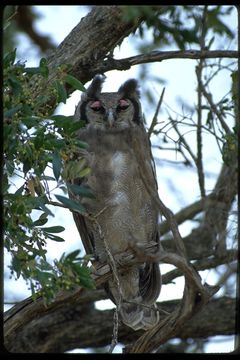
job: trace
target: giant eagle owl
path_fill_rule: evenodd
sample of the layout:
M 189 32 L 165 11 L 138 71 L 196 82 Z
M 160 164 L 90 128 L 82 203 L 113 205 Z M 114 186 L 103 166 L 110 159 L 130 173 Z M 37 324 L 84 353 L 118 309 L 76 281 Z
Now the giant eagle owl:
M 69 193 L 70 197 L 79 200 L 90 214 L 97 217 L 98 226 L 93 222 L 79 213 L 74 213 L 73 216 L 87 254 L 94 254 L 96 261 L 102 263 L 109 262 L 107 247 L 113 257 L 133 246 L 145 245 L 150 242 L 155 242 L 157 250 L 159 246 L 159 233 L 158 228 L 159 212 L 152 194 L 158 195 L 154 164 L 151 152 L 151 148 L 147 133 L 144 127 L 138 87 L 136 79 L 130 79 L 123 84 L 117 92 L 101 92 L 104 79 L 104 76 L 96 75 L 87 91 L 83 94 L 75 112 L 75 121 L 84 121 L 85 126 L 78 131 L 77 137 L 88 144 L 88 149 L 83 155 L 91 171 L 85 178 L 74 178 L 73 183 L 89 187 L 96 198 L 82 198 L 74 194 Z M 123 322 L 135 330 L 142 329 L 149 329 L 158 322 L 159 316 L 155 303 L 159 295 L 161 286 L 161 277 L 158 263 L 148 263 L 144 262 L 134 265 L 126 271 L 118 271 L 119 284 L 116 283 L 116 279 L 109 280 L 105 287 L 112 301 L 117 304 L 121 295 L 120 307 L 119 311 Z

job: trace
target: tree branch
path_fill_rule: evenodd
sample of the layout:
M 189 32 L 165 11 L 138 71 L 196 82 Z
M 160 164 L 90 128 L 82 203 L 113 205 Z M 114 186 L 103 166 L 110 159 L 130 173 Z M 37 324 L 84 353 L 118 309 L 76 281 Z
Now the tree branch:
M 104 73 L 111 70 L 126 70 L 130 68 L 134 65 L 150 62 L 160 61 L 168 59 L 179 58 L 184 58 L 195 59 L 203 57 L 209 58 L 224 57 L 236 58 L 239 54 L 235 51 L 206 51 L 200 52 L 195 50 L 185 51 L 176 51 L 164 52 L 154 51 L 150 53 L 119 60 L 113 59 L 110 55 L 116 46 L 121 44 L 124 38 L 134 31 L 144 19 L 142 15 L 132 21 L 126 21 L 120 6 L 94 6 L 92 10 L 88 15 L 81 19 L 79 23 L 56 49 L 47 58 L 49 70 L 49 75 L 48 80 L 38 81 L 33 81 L 33 91 L 36 96 L 43 94 L 46 95 L 46 91 L 57 77 L 57 68 L 63 64 L 67 64 L 69 68 L 68 72 L 80 80 L 83 84 L 90 80 L 98 73 Z M 46 104 L 50 109 L 55 104 L 50 93 L 49 98 Z M 69 95 L 72 90 L 67 88 Z
M 99 311 L 93 306 L 93 301 L 98 298 L 99 290 L 94 291 L 85 291 L 87 295 L 84 301 L 66 302 L 56 307 L 50 313 L 40 313 L 36 311 L 34 319 L 25 324 L 25 326 L 12 332 L 11 337 L 8 337 L 5 343 L 6 348 L 12 352 L 18 352 L 51 353 L 55 352 L 62 353 L 77 348 L 96 348 L 104 346 L 108 346 L 111 342 L 114 310 Z M 183 339 L 192 338 L 205 338 L 205 336 L 226 335 L 233 335 L 235 332 L 235 300 L 228 297 L 224 297 L 219 299 L 212 299 L 204 308 L 201 312 L 185 323 L 184 327 L 177 329 L 176 337 Z M 118 341 L 124 344 L 134 343 L 144 331 L 135 331 L 120 323 Z M 171 313 L 178 305 L 180 301 L 174 300 L 158 303 L 158 306 L 166 312 Z M 19 314 L 15 313 L 16 319 L 20 319 Z M 165 315 L 161 312 L 161 318 L 164 319 Z
M 80 80 L 83 84 L 92 79 L 98 73 L 104 73 L 100 68 L 105 59 L 124 38 L 137 28 L 142 20 L 142 18 L 135 18 L 134 21 L 127 21 L 124 19 L 121 7 L 113 5 L 109 6 L 94 6 L 90 13 L 87 14 L 54 51 L 49 55 L 47 59 L 49 70 L 49 76 L 46 84 L 46 80 L 41 81 L 36 84 L 33 83 L 33 90 L 37 97 L 41 92 L 46 94 L 46 90 L 49 86 L 57 78 L 57 68 L 64 64 L 68 66 L 68 72 Z M 54 105 L 51 96 L 47 103 L 51 107 Z M 69 94 L 73 90 L 67 89 Z
M 133 56 L 128 58 L 120 59 L 115 59 L 111 58 L 104 60 L 103 64 L 99 68 L 99 72 L 106 72 L 112 70 L 127 70 L 132 66 L 146 63 L 159 62 L 164 60 L 177 59 L 195 59 L 218 58 L 235 58 L 237 59 L 239 55 L 239 51 L 217 50 L 202 50 L 204 51 L 196 50 L 188 50 L 184 51 L 154 51 L 144 54 Z
M 29 37 L 41 50 L 41 51 L 45 52 L 50 49 L 54 49 L 56 48 L 54 44 L 52 42 L 49 36 L 44 36 L 37 33 L 34 27 L 34 16 L 33 11 L 31 6 L 18 6 L 15 18 L 14 18 L 20 30 L 25 32 Z

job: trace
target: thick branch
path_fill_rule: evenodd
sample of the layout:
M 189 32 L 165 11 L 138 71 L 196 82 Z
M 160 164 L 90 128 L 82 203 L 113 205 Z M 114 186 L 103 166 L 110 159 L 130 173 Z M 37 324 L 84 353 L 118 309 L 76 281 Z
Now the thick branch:
M 105 60 L 102 65 L 99 69 L 100 72 L 104 71 L 104 72 L 116 69 L 117 70 L 127 70 L 132 66 L 147 63 L 155 62 L 159 62 L 164 60 L 177 59 L 195 59 L 218 58 L 235 58 L 237 59 L 239 55 L 238 51 L 218 50 L 214 51 L 206 50 L 202 51 L 198 50 L 187 50 L 185 51 L 154 51 L 144 54 L 138 55 L 123 59 L 116 59 L 110 58 Z
M 83 84 L 90 80 L 98 73 L 104 73 L 111 70 L 128 70 L 131 66 L 148 62 L 161 61 L 166 59 L 181 58 L 189 58 L 191 59 L 205 57 L 211 58 L 222 57 L 228 57 L 237 58 L 237 51 L 207 51 L 201 52 L 193 50 L 189 51 L 160 52 L 156 51 L 150 53 L 119 60 L 113 59 L 110 55 L 118 44 L 119 46 L 124 38 L 134 31 L 144 19 L 144 17 L 134 18 L 134 21 L 125 21 L 121 7 L 117 6 L 108 6 L 95 6 L 89 14 L 83 18 L 79 23 L 56 49 L 51 54 L 47 59 L 49 68 L 49 77 L 47 81 L 37 82 L 33 82 L 33 92 L 38 96 L 42 93 L 46 94 L 46 90 L 52 82 L 56 79 L 57 73 L 56 67 L 66 63 L 69 67 L 68 72 L 80 80 Z M 47 105 L 53 107 L 53 99 L 50 98 Z
M 57 318 L 51 316 L 58 310 L 68 306 L 76 306 L 82 302 L 86 290 L 79 288 L 74 294 L 70 293 L 60 293 L 57 297 L 55 302 L 46 307 L 41 296 L 34 303 L 30 297 L 6 313 L 5 320 L 5 345 L 11 351 L 15 351 L 16 343 L 16 334 L 19 334 L 20 347 L 21 351 L 26 351 L 25 347 L 33 346 L 28 336 L 35 336 L 46 339 L 47 328 L 45 323 L 49 321 L 49 326 L 57 329 L 59 329 L 59 321 L 64 324 L 67 320 L 62 318 L 59 314 Z M 161 260 L 167 263 L 173 264 L 183 272 L 186 279 L 186 284 L 191 285 L 190 296 L 185 299 L 190 307 L 184 306 L 182 310 L 178 309 L 174 310 L 169 316 L 173 319 L 178 316 L 177 322 L 187 318 L 194 313 L 199 305 L 207 302 L 209 298 L 215 293 L 217 289 L 204 286 L 201 285 L 200 278 L 196 271 L 180 256 L 162 251 L 154 255 L 148 250 L 152 247 L 157 246 L 153 244 L 141 252 L 141 257 L 145 256 L 147 260 L 152 261 Z M 116 260 L 116 264 L 121 267 L 123 271 L 128 271 L 128 266 L 141 260 L 138 255 L 136 257 L 130 249 L 128 252 L 120 255 Z M 106 264 L 97 269 L 99 275 L 95 275 L 96 285 L 100 285 L 112 276 L 110 265 Z M 56 340 L 53 336 L 49 339 L 50 345 L 45 341 L 42 345 L 41 352 L 45 352 L 49 351 L 47 346 L 53 346 L 52 343 Z M 191 302 L 196 292 L 201 295 L 197 305 L 192 306 Z M 88 301 L 82 312 L 82 316 L 93 308 Z M 36 325 L 43 317 L 45 330 L 40 327 L 40 331 Z M 144 337 L 151 335 L 151 331 L 145 333 Z M 182 318 L 178 315 L 179 310 L 183 314 Z M 170 335 L 176 334 L 171 329 Z M 151 345 L 150 349 L 156 345 L 155 342 Z M 153 337 L 157 337 L 155 332 Z M 27 332 L 31 329 L 30 334 Z M 71 313 L 69 316 L 72 319 Z
M 91 12 L 85 16 L 57 48 L 48 58 L 49 76 L 46 85 L 46 80 L 34 85 L 33 90 L 37 97 L 43 91 L 46 95 L 46 90 L 52 82 L 56 79 L 57 73 L 57 67 L 64 64 L 69 66 L 68 72 L 80 80 L 83 84 L 92 79 L 95 74 L 105 72 L 99 69 L 104 60 L 122 41 L 126 37 L 137 28 L 142 20 L 141 18 L 135 18 L 134 21 L 125 21 L 121 8 L 117 6 L 108 6 L 94 6 Z M 52 106 L 53 99 L 50 99 L 47 105 Z
M 12 333 L 12 335 L 4 345 L 12 352 L 63 352 L 71 350 L 75 348 L 82 348 L 107 346 L 111 343 L 113 320 L 113 310 L 98 311 L 92 305 L 98 294 L 99 290 L 89 292 L 84 302 L 78 302 L 72 303 L 68 301 L 57 307 L 47 314 L 36 312 L 35 319 L 26 324 L 22 329 Z M 235 300 L 230 298 L 225 297 L 218 299 L 214 299 L 205 306 L 201 313 L 194 316 L 192 320 L 187 322 L 184 327 L 178 330 L 176 336 L 182 339 L 193 338 L 205 338 L 205 336 L 226 335 L 232 335 L 235 331 Z M 126 344 L 133 342 L 144 332 L 140 331 L 135 332 L 126 326 L 122 324 L 119 327 L 119 342 Z M 170 313 L 177 307 L 180 301 L 168 301 L 157 304 L 161 309 Z M 163 319 L 165 315 L 161 312 Z

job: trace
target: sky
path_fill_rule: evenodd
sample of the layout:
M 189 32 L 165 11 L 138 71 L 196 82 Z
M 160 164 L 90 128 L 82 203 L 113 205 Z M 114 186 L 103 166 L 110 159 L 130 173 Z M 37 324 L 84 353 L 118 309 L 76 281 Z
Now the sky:
M 168 122 L 168 114 L 169 109 L 173 109 L 181 114 L 182 110 L 181 101 L 186 103 L 195 104 L 197 100 L 195 90 L 196 86 L 195 73 L 196 62 L 192 60 L 169 60 L 147 65 L 146 70 L 148 74 L 155 74 L 165 80 L 164 85 L 155 82 L 151 79 L 144 85 L 154 90 L 155 102 L 157 102 L 164 86 L 165 90 L 164 99 L 160 117 L 163 124 Z M 157 149 L 152 149 L 156 164 L 160 199 L 175 213 L 185 206 L 199 199 L 200 195 L 198 187 L 197 176 L 194 169 L 181 166 L 172 166 L 171 161 L 179 160 L 179 156 L 172 151 L 162 152 Z M 36 11 L 42 15 L 41 19 L 36 23 L 36 30 L 40 33 L 51 36 L 56 45 L 60 44 L 68 34 L 88 12 L 89 8 L 85 6 L 35 6 Z M 70 252 L 82 245 L 70 212 L 60 209 L 54 209 L 55 217 L 49 221 L 49 226 L 53 225 L 64 224 L 66 230 L 60 235 L 67 240 L 63 243 L 48 243 L 48 259 L 59 258 L 63 252 Z M 206 188 L 209 192 L 214 186 L 221 164 L 221 160 L 217 146 L 207 133 L 204 137 L 204 169 L 206 173 Z M 102 91 L 116 91 L 125 80 L 139 77 L 139 66 L 136 66 L 127 71 L 111 71 L 106 73 L 107 77 Z M 31 294 L 23 280 L 16 281 L 13 279 L 5 282 L 5 295 L 7 301 L 19 300 L 23 299 Z M 21 60 L 27 60 L 27 66 L 37 66 L 39 62 L 39 55 L 37 50 L 25 35 L 19 35 L 18 42 L 22 56 L 27 56 Z M 159 298 L 160 302 L 172 298 L 182 298 L 183 278 L 178 278 L 175 283 L 163 287 Z M 230 75 L 226 70 L 213 84 L 212 90 L 217 100 L 222 99 L 230 85 Z M 129 57 L 138 54 L 133 42 L 137 39 L 130 35 L 114 53 L 115 58 Z M 76 91 L 71 95 L 66 104 L 60 105 L 57 110 L 57 114 L 72 115 L 80 97 L 80 92 Z M 229 351 L 233 349 L 233 339 L 223 342 L 217 341 L 207 347 L 209 352 Z M 149 125 L 155 110 L 155 106 L 149 104 L 147 98 L 142 98 L 143 110 Z M 191 231 L 192 223 L 186 222 L 180 228 L 181 235 L 185 236 Z M 209 284 L 214 284 L 216 279 L 213 272 L 209 271 L 202 274 Z M 196 132 L 188 132 L 185 136 L 190 145 L 194 148 Z M 231 43 L 227 43 L 220 39 L 219 46 L 236 48 L 236 40 Z M 233 30 L 237 27 L 236 12 L 229 20 Z M 107 306 L 113 306 L 110 300 L 97 303 L 99 308 L 103 308 Z M 160 266 L 163 274 L 173 267 L 169 265 Z M 151 140 L 153 145 L 158 145 L 158 139 L 154 136 Z M 10 257 L 6 254 L 5 259 L 6 267 Z M 177 138 L 173 132 L 169 132 L 169 136 Z

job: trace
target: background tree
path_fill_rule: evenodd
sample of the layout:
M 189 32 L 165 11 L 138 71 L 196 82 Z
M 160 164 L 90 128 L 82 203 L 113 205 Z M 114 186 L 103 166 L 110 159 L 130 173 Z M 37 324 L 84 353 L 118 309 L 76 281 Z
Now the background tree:
M 127 352 L 155 351 L 185 352 L 194 351 L 203 351 L 206 337 L 220 334 L 227 335 L 235 333 L 235 284 L 237 251 L 236 246 L 237 143 L 238 125 L 238 100 L 236 63 L 237 51 L 214 49 L 216 35 L 232 40 L 236 34 L 222 20 L 234 11 L 233 7 L 211 6 L 143 6 L 137 7 L 99 6 L 93 8 L 54 51 L 35 68 L 27 68 L 24 64 L 15 61 L 15 51 L 8 53 L 4 59 L 4 157 L 3 180 L 5 231 L 5 246 L 12 256 L 11 271 L 17 277 L 22 276 L 28 281 L 35 296 L 22 301 L 6 312 L 5 345 L 10 352 L 63 352 L 78 347 L 95 347 L 105 346 L 112 342 L 113 322 L 112 310 L 100 311 L 94 308 L 94 302 L 107 296 L 99 287 L 110 274 L 110 267 L 103 267 L 101 276 L 95 278 L 96 290 L 85 290 L 95 287 L 86 264 L 88 259 L 79 257 L 79 250 L 69 253 L 52 263 L 47 260 L 47 241 L 63 241 L 59 234 L 64 228 L 58 224 L 52 228 L 45 225 L 52 213 L 52 206 L 58 206 L 84 213 L 83 207 L 67 199 L 65 178 L 76 171 L 76 164 L 72 156 L 78 148 L 87 146 L 74 138 L 74 133 L 83 123 L 73 124 L 71 117 L 54 115 L 55 108 L 75 90 L 84 91 L 84 84 L 98 73 L 105 73 L 112 69 L 125 70 L 142 63 L 139 74 L 143 84 L 148 64 L 170 59 L 186 58 L 196 60 L 196 105 L 182 103 L 182 113 L 177 112 L 165 106 L 168 118 L 163 124 L 159 115 L 164 103 L 164 89 L 156 102 L 155 92 L 149 88 L 144 89 L 146 98 L 155 110 L 151 121 L 146 123 L 149 130 L 155 155 L 175 153 L 177 160 L 172 164 L 176 168 L 192 167 L 197 174 L 199 191 L 194 202 L 187 205 L 172 217 L 170 212 L 160 204 L 165 219 L 160 226 L 163 248 L 169 253 L 181 253 L 181 238 L 176 240 L 178 234 L 174 221 L 180 225 L 192 220 L 191 232 L 183 239 L 188 258 L 197 270 L 215 269 L 221 290 L 210 301 L 203 302 L 201 312 L 196 311 L 196 316 L 178 306 L 179 301 L 170 301 L 159 304 L 163 322 L 178 310 L 181 323 L 172 329 L 165 323 L 166 337 L 162 335 L 160 330 L 150 336 L 141 332 L 134 332 L 121 324 L 118 328 L 118 338 L 113 337 L 113 345 L 117 340 L 126 345 Z M 211 190 L 206 189 L 205 152 L 205 133 L 218 146 L 221 163 L 215 185 Z M 175 264 L 176 268 L 163 275 L 163 284 L 170 283 L 183 274 L 191 289 L 199 285 L 194 271 L 178 258 L 163 256 L 158 260 Z M 133 33 L 134 39 L 141 37 L 139 55 L 117 60 L 113 56 L 114 48 L 122 43 L 123 39 Z M 225 70 L 231 77 L 231 85 L 222 98 L 217 100 L 212 84 Z M 32 7 L 20 7 L 12 9 L 6 17 L 6 29 L 10 29 L 14 20 L 18 25 L 19 17 L 34 13 Z M 23 183 L 14 193 L 9 186 L 18 176 L 22 178 Z M 184 292 L 189 301 L 180 304 L 192 304 L 194 292 Z M 136 254 L 125 254 L 125 264 L 135 260 Z M 77 172 L 84 176 L 90 170 L 82 164 Z M 66 193 L 56 196 L 57 202 L 52 199 L 56 187 Z M 191 146 L 188 135 L 190 131 L 195 137 L 195 145 Z M 91 196 L 87 189 L 77 188 L 83 196 Z M 176 51 L 168 51 L 169 44 L 175 44 Z M 151 31 L 151 41 L 147 41 L 147 29 Z M 172 344 L 170 339 L 179 339 L 177 346 Z M 48 167 L 52 169 L 52 176 L 46 175 Z M 64 331 L 59 332 L 60 323 L 64 325 Z M 161 85 L 163 79 L 154 77 Z M 50 41 L 43 51 L 52 46 Z M 38 216 L 33 216 L 36 209 Z

